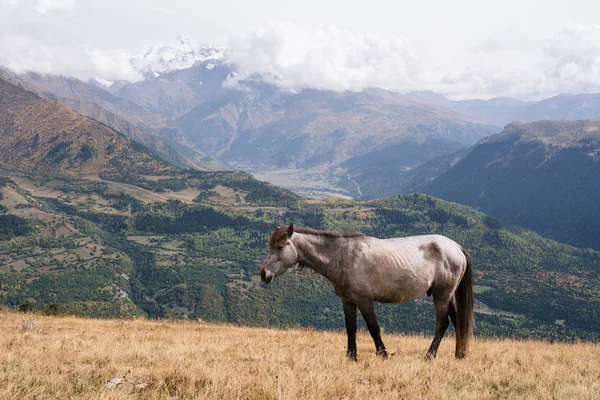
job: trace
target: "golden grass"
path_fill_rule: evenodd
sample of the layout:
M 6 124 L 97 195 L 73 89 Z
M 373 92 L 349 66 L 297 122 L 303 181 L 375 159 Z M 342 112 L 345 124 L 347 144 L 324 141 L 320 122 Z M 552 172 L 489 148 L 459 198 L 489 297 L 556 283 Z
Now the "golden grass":
M 355 363 L 344 358 L 346 334 L 308 330 L 279 330 L 247 328 L 191 322 L 91 320 L 71 317 L 44 317 L 0 312 L 0 399 L 100 398 L 105 399 L 137 398 L 264 399 L 399 399 L 432 399 L 445 398 L 468 399 L 519 398 L 600 399 L 600 345 L 590 343 L 558 344 L 530 341 L 498 340 L 474 340 L 469 358 L 460 361 L 453 358 L 453 337 L 444 340 L 436 360 L 429 362 L 423 360 L 430 338 L 384 334 L 384 339 L 393 356 L 387 360 L 376 358 L 370 337 L 363 333 L 359 335 L 359 361 Z M 124 378 L 123 382 L 112 389 L 105 385 L 111 378 Z

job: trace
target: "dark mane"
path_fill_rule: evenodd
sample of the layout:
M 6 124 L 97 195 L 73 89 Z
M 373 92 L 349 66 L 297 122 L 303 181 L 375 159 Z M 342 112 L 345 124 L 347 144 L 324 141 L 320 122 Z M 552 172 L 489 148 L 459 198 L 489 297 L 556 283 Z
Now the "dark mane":
M 358 232 L 343 232 L 332 230 L 319 230 L 310 228 L 300 227 L 294 227 L 294 232 L 299 233 L 325 237 L 330 238 L 348 238 L 361 237 L 366 236 L 362 233 Z M 288 231 L 288 226 L 282 226 L 284 227 L 279 227 L 274 230 L 269 237 L 268 243 L 269 247 L 273 249 L 280 241 L 287 237 Z

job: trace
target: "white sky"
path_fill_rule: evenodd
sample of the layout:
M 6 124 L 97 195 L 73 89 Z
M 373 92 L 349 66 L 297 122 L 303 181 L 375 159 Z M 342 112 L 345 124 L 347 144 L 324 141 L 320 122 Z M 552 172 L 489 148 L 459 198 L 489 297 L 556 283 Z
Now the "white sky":
M 363 1 L 307 0 L 292 2 L 269 0 L 168 0 L 0 0 L 0 63 L 17 70 L 29 69 L 84 77 L 97 77 L 105 79 L 135 78 L 128 61 L 129 55 L 142 51 L 145 46 L 167 42 L 179 34 L 214 45 L 226 45 L 231 48 L 234 61 L 246 72 L 269 72 L 279 76 L 283 85 L 296 89 L 309 86 L 322 88 L 359 90 L 363 86 L 379 86 L 401 91 L 428 89 L 456 98 L 508 96 L 524 98 L 539 98 L 562 92 L 600 92 L 600 24 L 600 1 L 587 0 L 551 1 L 506 0 L 502 1 L 471 0 L 451 1 Z

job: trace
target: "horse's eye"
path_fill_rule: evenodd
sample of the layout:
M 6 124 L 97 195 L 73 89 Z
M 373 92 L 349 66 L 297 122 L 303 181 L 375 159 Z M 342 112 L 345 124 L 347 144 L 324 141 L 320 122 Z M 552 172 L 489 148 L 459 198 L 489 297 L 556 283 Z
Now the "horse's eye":
M 280 245 L 276 248 L 279 250 L 282 250 L 283 248 L 284 247 Z

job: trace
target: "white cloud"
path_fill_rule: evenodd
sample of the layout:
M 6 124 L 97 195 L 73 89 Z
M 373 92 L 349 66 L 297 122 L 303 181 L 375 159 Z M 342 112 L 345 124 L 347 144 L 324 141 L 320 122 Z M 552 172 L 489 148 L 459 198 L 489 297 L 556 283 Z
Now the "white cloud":
M 231 85 L 254 74 L 262 74 L 281 87 L 296 90 L 308 87 L 335 90 L 357 90 L 375 86 L 399 91 L 420 90 L 432 90 L 456 99 L 465 98 L 485 98 L 508 96 L 526 99 L 537 99 L 565 92 L 600 92 L 600 26 L 567 25 L 558 35 L 544 40 L 531 39 L 503 40 L 488 39 L 473 47 L 471 52 L 453 62 L 425 52 L 404 37 L 363 34 L 342 30 L 330 24 L 311 26 L 279 22 L 271 22 L 261 28 L 232 35 L 229 40 L 232 61 L 237 65 L 239 74 L 227 83 Z
M 600 92 L 600 26 L 573 24 L 557 29 L 554 36 L 544 39 L 542 35 L 487 33 L 478 41 L 475 34 L 469 43 L 463 40 L 453 44 L 445 37 L 435 34 L 424 42 L 413 27 L 409 33 L 421 41 L 414 41 L 405 36 L 372 34 L 341 28 L 333 24 L 310 25 L 287 22 L 270 22 L 257 29 L 230 34 L 225 40 L 230 48 L 230 59 L 238 66 L 238 73 L 227 83 L 231 85 L 254 74 L 260 74 L 283 88 L 296 91 L 306 88 L 358 91 L 366 87 L 380 87 L 403 92 L 413 90 L 432 90 L 455 99 L 509 96 L 527 99 L 537 99 L 563 92 Z M 97 78 L 106 81 L 142 79 L 130 64 L 131 54 L 141 47 L 138 42 L 148 40 L 147 46 L 155 44 L 156 26 L 161 26 L 160 33 L 170 37 L 172 30 L 186 27 L 167 25 L 168 15 L 163 12 L 164 3 L 151 2 L 159 12 L 150 7 L 138 7 L 133 2 L 68 0 L 0 0 L 0 64 L 19 72 L 27 70 L 75 76 L 81 79 Z M 183 9 L 193 4 L 172 0 Z M 188 17 L 173 11 L 179 22 Z M 204 37 L 193 37 L 202 42 Z
M 230 78 L 226 85 L 234 86 L 241 80 L 257 74 L 286 89 L 298 90 L 305 88 L 358 91 L 368 87 L 379 87 L 404 92 L 414 90 L 432 90 L 456 99 L 461 98 L 505 96 L 521 96 L 536 91 L 531 66 L 506 64 L 503 68 L 494 59 L 498 52 L 518 48 L 518 43 L 501 44 L 489 40 L 481 46 L 482 51 L 460 59 L 460 63 L 452 65 L 448 60 L 436 58 L 436 54 L 428 54 L 404 37 L 385 35 L 365 34 L 342 30 L 331 24 L 311 26 L 280 22 L 271 22 L 258 29 L 235 34 L 229 37 L 230 57 L 237 67 L 239 74 Z M 530 51 L 532 44 L 520 45 L 523 51 Z
M 544 56 L 544 85 L 542 89 L 552 92 L 600 92 L 600 25 L 591 25 L 569 24 L 557 35 L 548 40 L 543 48 Z
M 81 27 L 81 21 L 71 13 L 76 5 L 75 0 L 45 0 L 31 1 L 1 0 L 0 15 L 0 64 L 16 72 L 32 71 L 72 76 L 85 80 L 96 78 L 107 80 L 117 80 L 122 79 L 135 81 L 142 78 L 133 68 L 130 63 L 131 56 L 122 50 L 106 50 L 87 45 Z
M 300 25 L 292 23 L 270 22 L 255 31 L 236 33 L 229 38 L 230 60 L 238 66 L 238 74 L 234 79 L 239 80 L 255 74 L 263 74 L 282 87 L 289 89 L 300 89 L 308 87 L 337 90 L 360 90 L 365 87 L 376 86 L 397 89 L 411 89 L 418 88 L 424 60 L 406 38 L 391 36 L 364 34 L 342 30 L 331 24 L 323 24 L 316 26 Z
M 130 63 L 131 56 L 125 52 L 117 50 L 108 51 L 91 48 L 85 45 L 73 46 L 49 45 L 35 39 L 20 35 L 13 35 L 0 38 L 0 64 L 18 73 L 28 71 L 72 76 L 84 80 L 95 78 L 110 80 L 126 80 L 135 81 L 142 78 L 133 68 Z
M 39 0 L 34 10 L 40 13 L 45 13 L 49 11 L 56 10 L 63 10 L 68 11 L 73 9 L 76 4 L 76 0 Z
M 506 41 L 486 40 L 476 47 L 480 63 L 478 66 L 463 67 L 457 72 L 445 74 L 440 85 L 434 85 L 440 92 L 463 98 L 466 93 L 471 93 L 471 97 L 511 96 L 526 99 L 538 99 L 552 96 L 561 93 L 591 93 L 600 92 L 600 25 L 567 24 L 558 34 L 541 41 Z

